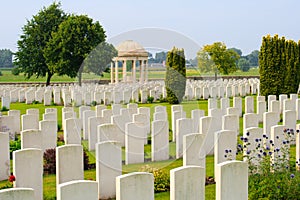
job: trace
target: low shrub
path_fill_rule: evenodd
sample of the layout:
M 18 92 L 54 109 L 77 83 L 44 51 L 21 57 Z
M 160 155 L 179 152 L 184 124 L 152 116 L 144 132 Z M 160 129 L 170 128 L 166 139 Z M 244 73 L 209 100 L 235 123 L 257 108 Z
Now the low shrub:
M 35 100 L 31 103 L 34 104 L 39 104 L 40 102 Z
M 3 106 L 0 111 L 2 112 L 9 111 L 9 109 L 5 106 Z
M 44 153 L 44 172 L 50 174 L 55 174 L 56 172 L 56 152 L 55 148 L 51 149 L 47 149 Z
M 168 174 L 161 169 L 150 167 L 149 165 L 145 165 L 139 170 L 142 172 L 148 172 L 153 174 L 154 178 L 154 189 L 155 193 L 164 192 L 169 191 L 170 189 L 170 178 Z
M 92 101 L 91 104 L 91 106 L 96 106 L 97 104 L 97 102 L 96 101 Z
M 154 99 L 154 97 L 150 96 L 147 97 L 147 102 L 149 103 L 153 103 Z
M 15 140 L 10 140 L 10 159 L 12 159 L 12 157 L 13 151 L 20 150 L 21 148 L 21 141 L 19 136 L 17 136 L 16 135 Z
M 61 146 L 65 144 L 64 140 L 64 136 L 61 134 L 57 136 L 57 146 Z
M 11 72 L 14 76 L 18 76 L 20 73 L 20 69 L 18 67 L 14 67 L 11 71 Z

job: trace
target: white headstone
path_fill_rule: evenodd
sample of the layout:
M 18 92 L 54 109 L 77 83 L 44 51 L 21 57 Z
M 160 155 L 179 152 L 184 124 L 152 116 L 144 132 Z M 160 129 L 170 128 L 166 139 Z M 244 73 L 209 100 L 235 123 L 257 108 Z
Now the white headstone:
M 287 127 L 289 129 L 293 129 L 295 132 L 296 128 L 297 119 L 296 115 L 296 111 L 288 110 L 286 111 L 284 111 L 283 114 L 283 125 Z M 292 138 L 295 139 L 295 137 Z
M 16 133 L 20 133 L 20 122 L 21 124 L 20 115 L 21 117 L 20 112 L 20 110 L 9 110 L 8 112 L 8 116 L 12 116 L 13 118 L 14 124 L 14 128 Z
M 104 124 L 105 120 L 103 117 L 90 117 L 88 120 L 88 141 L 89 151 L 91 151 L 95 150 L 95 145 L 97 142 L 97 127 L 100 125 Z
M 260 150 L 263 150 L 263 148 L 270 149 L 270 147 L 269 145 L 264 147 L 263 143 L 264 143 L 263 133 L 263 129 L 262 128 L 254 127 L 250 127 L 245 129 L 243 136 L 243 144 L 245 148 L 243 148 L 243 160 L 249 163 L 251 163 L 251 166 L 255 166 L 258 168 L 251 169 L 249 170 L 254 170 L 251 172 L 258 172 L 255 170 L 258 170 L 263 156 L 259 157 L 258 158 L 258 153 L 261 154 Z
M 281 113 L 280 108 L 280 102 L 277 100 L 273 100 L 269 103 L 271 103 L 269 107 L 269 112 L 275 112 L 279 114 Z
M 205 153 L 203 149 L 204 138 L 204 134 L 195 133 L 191 133 L 184 136 L 183 141 L 183 166 L 191 165 L 200 166 L 204 168 L 205 168 L 205 161 L 206 157 Z
M 105 120 L 105 123 L 111 123 L 111 118 L 113 115 L 112 110 L 110 109 L 103 109 L 102 112 L 102 116 Z
M 116 196 L 116 177 L 122 175 L 122 152 L 121 148 L 117 142 L 111 141 L 107 141 L 105 142 L 101 142 L 96 144 L 96 181 L 99 183 L 98 188 L 98 198 L 101 199 L 106 199 L 115 198 Z
M 122 109 L 122 105 L 120 104 L 112 104 L 112 111 L 113 115 L 120 115 L 120 110 Z
M 245 111 L 246 115 L 248 113 L 254 113 L 254 100 L 252 96 L 249 96 L 245 97 Z
M 216 165 L 216 173 L 217 171 L 216 178 L 217 176 L 216 183 L 216 200 L 247 200 L 248 198 L 248 166 L 246 162 L 238 161 L 227 161 Z
M 152 173 L 142 172 L 133 172 L 135 173 L 131 173 L 119 176 L 116 179 L 116 200 L 132 200 L 137 199 L 150 200 L 154 200 L 154 178 Z
M 96 181 L 82 180 L 74 180 L 76 181 L 71 181 L 60 184 L 57 187 L 57 200 L 65 200 L 69 199 L 76 200 L 84 199 L 93 200 L 98 200 L 98 184 Z
M 126 105 L 128 106 L 127 107 L 129 110 L 130 115 L 137 114 L 138 112 L 138 104 L 134 103 L 130 103 Z
M 34 199 L 37 200 L 43 200 L 43 153 L 41 149 L 30 148 L 28 149 L 18 150 L 13 152 L 13 174 L 15 175 L 16 179 L 14 183 L 14 187 L 20 188 L 30 188 L 34 189 Z
M 9 136 L 10 140 L 14 140 L 15 138 L 15 132 L 16 134 L 14 123 L 14 117 L 12 116 L 8 116 L 4 115 L 6 116 L 0 116 L 0 132 L 5 132 L 9 134 Z
M 183 137 L 188 134 L 193 133 L 194 128 L 193 127 L 193 120 L 191 119 L 183 118 L 176 120 L 176 157 L 177 159 L 182 157 L 183 155 Z
M 196 133 L 199 132 L 199 128 L 200 118 L 204 116 L 205 116 L 205 112 L 204 110 L 196 109 L 194 110 L 192 110 L 191 113 L 191 117 L 193 121 L 193 125 L 194 131 L 192 131 Z
M 102 105 L 97 105 L 95 108 L 96 112 L 96 116 L 98 117 L 102 117 L 102 110 L 106 109 L 106 106 Z
M 86 140 L 88 139 L 88 122 L 90 117 L 94 117 L 96 116 L 96 112 L 92 110 L 87 110 L 83 111 L 83 124 L 82 122 L 83 128 L 83 139 Z
M 214 166 L 217 166 L 217 164 L 224 162 L 228 160 L 235 160 L 236 156 L 236 149 L 237 145 L 236 134 L 234 131 L 227 130 L 223 130 L 221 131 L 215 132 L 214 143 L 215 144 L 214 149 Z M 217 176 L 216 167 L 215 169 L 215 173 Z
M 227 110 L 227 108 L 231 107 L 230 106 L 230 102 L 229 98 L 221 98 L 220 101 L 220 107 L 224 115 L 226 114 Z
M 7 109 L 10 109 L 10 97 L 8 96 L 2 96 L 1 100 L 1 104 L 2 102 L 1 108 L 5 108 L 4 107 Z
M 158 120 L 160 121 L 152 121 L 152 130 L 151 139 L 152 137 L 151 146 L 151 157 L 153 162 L 155 161 L 168 160 L 169 158 L 169 125 L 167 121 L 162 121 Z
M 106 123 L 106 124 L 99 125 L 97 128 L 97 142 L 111 141 L 115 141 L 119 142 L 122 147 L 126 146 L 125 145 L 125 132 L 124 132 L 115 124 L 110 124 Z
M 164 106 L 158 105 L 160 106 L 155 106 L 155 112 L 167 112 L 166 109 L 166 107 Z
M 51 105 L 52 97 L 52 92 L 48 90 L 47 89 L 44 93 L 44 105 L 47 106 Z
M 31 200 L 35 199 L 34 192 L 35 191 L 31 188 L 10 188 L 8 189 L 4 189 L 0 190 L 0 199 L 3 200 L 16 200 L 20 199 L 25 200 Z
M 271 134 L 270 139 L 272 140 L 271 151 L 274 152 L 272 155 L 271 163 L 274 164 L 274 165 L 271 170 L 273 169 L 277 170 L 281 170 L 282 168 L 282 166 L 289 166 L 289 159 L 290 143 L 286 143 L 287 139 L 285 134 L 284 131 L 287 127 L 283 125 L 275 125 L 271 127 Z M 285 156 L 282 160 L 284 152 L 285 151 L 289 152 L 286 154 L 285 152 Z M 279 149 L 279 151 L 275 151 L 278 149 Z
M 36 129 L 26 129 L 28 130 L 21 131 L 21 149 L 31 148 L 35 148 L 43 150 L 42 132 L 40 130 Z
M 280 113 L 282 113 L 283 109 L 283 101 L 286 99 L 288 99 L 288 95 L 286 94 L 281 94 L 279 95 L 280 109 Z
M 66 124 L 64 131 L 64 138 L 65 144 L 81 144 L 81 120 L 76 118 L 70 118 L 65 120 L 65 126 Z
M 168 117 L 166 112 L 155 112 L 153 115 L 153 121 L 160 120 L 167 121 L 168 119 L 167 120 Z
M 144 162 L 144 143 L 145 137 L 144 135 L 145 131 L 145 127 L 142 126 L 138 123 L 128 123 L 126 124 L 125 135 L 125 164 L 142 163 Z
M 265 112 L 263 115 L 263 133 L 266 134 L 267 138 L 270 138 L 271 127 L 277 125 L 279 121 L 279 115 L 278 113 L 270 112 Z
M 242 98 L 240 97 L 234 97 L 233 100 L 233 107 L 238 108 L 239 112 L 239 117 L 243 116 L 242 115 Z
M 9 176 L 10 168 L 10 162 L 9 145 L 9 134 L 4 132 L 0 132 L 0 168 L 0 181 L 7 180 Z
M 39 117 L 37 115 L 31 114 L 24 114 L 26 115 L 22 115 L 21 118 L 22 126 L 22 130 L 33 129 L 38 129 L 39 127 Z
M 84 178 L 83 154 L 83 147 L 80 145 L 62 145 L 64 146 L 57 147 L 56 150 L 56 183 L 57 185 L 63 183 L 75 180 L 83 180 Z
M 266 102 L 264 101 L 257 101 L 257 111 L 256 113 L 258 114 L 258 118 L 259 122 L 263 122 L 263 113 L 266 112 Z
M 170 170 L 170 200 L 181 200 L 185 199 L 192 200 L 205 200 L 205 168 L 197 166 L 182 166 L 184 167 L 180 167 Z
M 243 133 L 245 133 L 245 131 L 247 128 L 254 127 L 258 127 L 259 123 L 259 119 L 257 114 L 252 113 L 248 113 L 248 114 L 243 115 Z
M 133 117 L 133 122 L 138 123 L 145 128 L 144 139 L 145 137 L 144 144 L 146 144 L 148 143 L 148 135 L 150 132 L 150 117 L 149 117 L 145 114 L 134 114 Z
M 276 100 L 276 95 L 268 95 L 268 105 L 267 103 L 268 107 L 269 108 L 270 108 L 271 102 L 271 101 Z
M 231 130 L 235 132 L 237 136 L 239 133 L 239 119 L 238 115 L 224 115 L 222 118 L 222 130 Z
M 57 144 L 57 122 L 55 121 L 45 120 L 39 122 L 39 130 L 41 131 L 42 139 L 42 148 L 43 150 L 56 148 Z
M 209 98 L 208 101 L 208 109 L 211 109 L 218 108 L 217 99 L 213 98 Z

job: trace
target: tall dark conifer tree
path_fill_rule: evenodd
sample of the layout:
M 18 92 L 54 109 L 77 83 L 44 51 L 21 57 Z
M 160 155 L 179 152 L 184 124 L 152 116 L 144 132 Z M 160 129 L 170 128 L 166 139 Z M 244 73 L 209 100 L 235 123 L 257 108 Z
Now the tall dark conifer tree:
M 166 74 L 165 81 L 167 93 L 167 101 L 171 104 L 177 104 L 181 102 L 185 94 L 186 80 L 186 70 L 185 61 L 184 50 L 182 49 L 178 49 L 174 47 L 171 51 L 169 51 L 167 55 L 166 66 Z

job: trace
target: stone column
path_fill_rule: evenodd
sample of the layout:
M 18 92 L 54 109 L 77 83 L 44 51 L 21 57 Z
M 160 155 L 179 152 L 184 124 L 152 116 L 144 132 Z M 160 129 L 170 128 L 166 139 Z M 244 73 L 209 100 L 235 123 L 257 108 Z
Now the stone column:
M 145 82 L 148 82 L 148 60 L 145 60 L 145 66 L 144 70 L 145 70 L 144 74 L 144 78 Z
M 140 83 L 143 83 L 144 81 L 144 65 L 143 60 L 140 60 Z
M 118 83 L 118 60 L 116 60 L 115 63 L 115 82 Z
M 135 58 L 132 62 L 132 67 L 133 65 L 132 72 L 132 82 L 135 83 L 136 81 L 136 61 Z
M 111 77 L 111 83 L 114 83 L 114 64 L 115 63 L 111 62 L 111 69 L 110 73 Z
M 123 72 L 122 70 L 123 78 L 123 82 L 127 82 L 127 71 L 126 64 L 126 60 L 123 60 Z

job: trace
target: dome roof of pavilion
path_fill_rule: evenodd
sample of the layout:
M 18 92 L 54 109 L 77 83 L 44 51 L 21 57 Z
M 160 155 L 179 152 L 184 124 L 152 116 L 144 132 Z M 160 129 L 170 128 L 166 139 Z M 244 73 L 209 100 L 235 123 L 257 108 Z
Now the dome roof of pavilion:
M 143 47 L 143 46 L 136 42 L 132 40 L 127 40 L 117 45 L 116 48 L 118 52 L 118 57 L 148 57 L 148 53 L 147 52 Z

